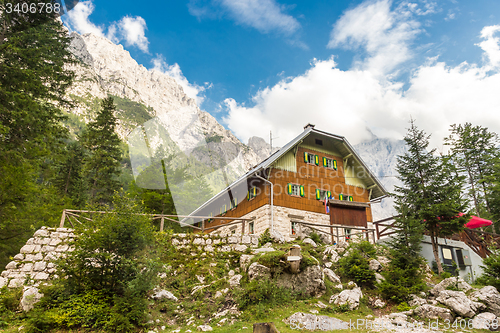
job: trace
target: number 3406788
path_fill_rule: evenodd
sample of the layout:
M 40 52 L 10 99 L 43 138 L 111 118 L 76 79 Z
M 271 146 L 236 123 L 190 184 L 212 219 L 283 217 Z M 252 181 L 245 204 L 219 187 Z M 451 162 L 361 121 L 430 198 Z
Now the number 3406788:
M 16 4 L 10 3 L 5 3 L 5 11 L 10 14 L 14 12 L 19 14 L 24 13 L 22 14 L 33 13 L 31 14 L 38 13 L 44 13 L 49 14 L 54 13 L 58 14 L 61 13 L 61 7 L 60 3 L 30 3 L 25 3 L 21 2 Z

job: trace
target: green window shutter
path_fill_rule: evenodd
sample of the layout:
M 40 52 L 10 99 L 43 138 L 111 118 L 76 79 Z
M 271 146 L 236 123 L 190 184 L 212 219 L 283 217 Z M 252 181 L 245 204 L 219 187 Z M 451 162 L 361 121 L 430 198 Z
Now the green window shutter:
M 236 197 L 234 200 L 234 207 L 237 207 L 238 203 L 238 201 Z
M 315 165 L 319 166 L 319 156 L 318 155 L 314 155 L 315 159 Z
M 343 194 L 339 194 L 339 200 L 343 200 Z
M 247 191 L 247 200 L 250 200 L 250 191 L 251 190 Z
M 316 199 L 319 200 L 321 199 L 320 194 L 320 190 L 318 189 L 316 189 Z
M 324 157 L 322 158 L 323 162 L 323 167 L 326 167 L 327 165 L 327 161 L 326 157 Z
M 290 184 L 287 184 L 287 192 L 290 196 L 292 193 L 292 184 L 288 183 Z
M 306 151 L 304 154 L 304 160 L 307 164 L 308 160 L 308 154 Z
M 327 191 L 327 198 L 330 198 L 331 196 L 331 192 L 329 191 Z
M 348 201 L 353 201 L 353 197 L 351 196 L 350 195 L 348 199 L 350 200 Z
M 336 171 L 337 169 L 337 161 L 335 160 L 333 160 L 333 167 Z
M 301 185 L 300 188 L 300 196 L 303 197 L 305 196 L 304 190 L 304 186 Z

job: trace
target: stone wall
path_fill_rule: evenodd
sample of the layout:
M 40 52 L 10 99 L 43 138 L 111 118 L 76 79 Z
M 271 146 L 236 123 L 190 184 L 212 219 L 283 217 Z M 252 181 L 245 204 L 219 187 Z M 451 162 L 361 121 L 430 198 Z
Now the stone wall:
M 297 235 L 293 235 L 291 229 L 291 220 L 297 220 L 311 223 L 329 225 L 330 223 L 330 215 L 277 206 L 273 206 L 273 223 L 274 229 L 284 236 L 285 240 L 289 241 L 297 237 Z M 254 234 L 259 235 L 271 226 L 270 217 L 270 205 L 268 204 L 257 209 L 246 215 L 242 216 L 242 218 L 254 218 Z M 221 227 L 214 233 L 225 234 L 229 234 L 234 230 L 235 233 L 242 233 L 241 224 L 237 224 L 229 227 Z M 338 231 L 339 236 L 345 236 L 345 232 L 344 228 L 339 228 Z M 330 227 L 315 227 L 326 232 L 330 232 Z M 249 224 L 248 220 L 245 224 L 245 234 L 248 234 L 249 230 Z M 373 229 L 373 223 L 369 222 L 368 224 L 368 228 Z M 366 235 L 355 237 L 366 239 Z M 373 238 L 370 234 L 370 241 L 374 242 Z M 296 233 L 300 235 L 300 230 Z M 334 234 L 336 231 L 334 228 Z M 354 229 L 352 232 L 356 232 Z
M 56 270 L 54 261 L 68 252 L 74 250 L 74 246 L 71 245 L 76 236 L 70 228 L 51 228 L 43 227 L 34 233 L 34 234 L 20 250 L 20 251 L 6 267 L 0 276 L 0 287 L 7 286 L 11 288 L 20 287 L 24 285 L 32 285 L 37 286 L 41 283 L 51 279 L 54 275 Z M 199 251 L 209 253 L 215 255 L 219 252 L 224 252 L 235 251 L 244 252 L 249 248 L 255 248 L 258 244 L 258 237 L 254 235 L 228 234 L 224 235 L 216 234 L 174 234 L 168 237 L 171 237 L 171 243 L 178 249 L 184 249 L 187 251 Z
M 34 233 L 34 234 L 20 250 L 20 253 L 13 257 L 13 259 L 5 268 L 0 277 L 0 287 L 7 286 L 11 288 L 19 287 L 26 284 L 33 285 L 38 285 L 42 282 L 51 278 L 55 272 L 55 266 L 54 261 L 69 251 L 75 250 L 71 245 L 75 236 L 72 229 L 64 228 L 51 228 L 43 227 Z

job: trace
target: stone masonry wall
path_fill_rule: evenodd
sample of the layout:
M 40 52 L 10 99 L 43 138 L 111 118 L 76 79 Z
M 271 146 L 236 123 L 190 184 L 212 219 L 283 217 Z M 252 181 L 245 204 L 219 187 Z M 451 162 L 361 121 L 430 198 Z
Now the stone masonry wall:
M 20 287 L 24 285 L 32 285 L 36 286 L 54 277 L 56 270 L 54 261 L 68 252 L 74 250 L 74 246 L 71 245 L 76 236 L 71 228 L 51 228 L 43 227 L 34 233 L 34 234 L 20 250 L 20 251 L 6 267 L 0 276 L 0 288 L 6 286 L 10 288 Z M 209 234 L 173 234 L 171 237 L 171 243 L 178 249 L 184 249 L 190 251 L 196 250 L 209 253 L 215 255 L 219 252 L 224 252 L 235 251 L 244 252 L 249 248 L 255 248 L 258 244 L 258 237 L 254 235 L 228 234 L 229 235 Z
M 5 268 L 0 277 L 0 287 L 7 286 L 11 288 L 19 287 L 28 284 L 36 286 L 52 277 L 55 272 L 55 266 L 54 261 L 69 251 L 73 251 L 75 247 L 71 246 L 75 236 L 72 229 L 64 228 L 51 228 L 43 227 L 34 233 L 33 237 L 28 240 L 26 244 L 20 249 L 20 253 L 13 257 L 13 260 Z

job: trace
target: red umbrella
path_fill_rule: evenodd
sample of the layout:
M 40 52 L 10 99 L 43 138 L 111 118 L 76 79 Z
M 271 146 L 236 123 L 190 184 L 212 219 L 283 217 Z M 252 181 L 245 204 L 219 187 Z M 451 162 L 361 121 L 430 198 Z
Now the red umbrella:
M 493 222 L 489 220 L 484 219 L 476 216 L 471 216 L 471 218 L 464 226 L 467 228 L 472 229 L 489 226 L 493 224 Z M 461 216 L 465 214 L 461 213 L 458 215 Z

